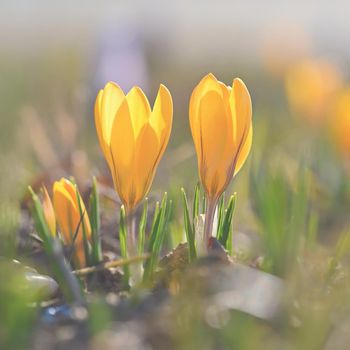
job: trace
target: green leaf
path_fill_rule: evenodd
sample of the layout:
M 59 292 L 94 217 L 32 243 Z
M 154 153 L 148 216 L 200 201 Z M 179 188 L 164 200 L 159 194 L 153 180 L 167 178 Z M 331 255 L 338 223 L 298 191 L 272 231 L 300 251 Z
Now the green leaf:
M 145 239 L 145 232 L 147 223 L 148 205 L 148 200 L 146 197 L 143 207 L 143 209 L 139 225 L 138 245 L 138 254 L 142 255 L 144 253 Z
M 158 201 L 157 200 L 155 207 L 154 213 L 153 215 L 153 219 L 152 223 L 151 230 L 150 232 L 154 232 L 154 228 L 156 224 L 156 220 L 157 220 L 160 208 L 159 209 L 160 205 Z
M 230 227 L 227 240 L 226 239 L 226 244 L 225 248 L 228 252 L 231 257 L 233 251 L 232 247 L 233 241 L 232 243 L 233 239 L 233 231 L 232 227 Z
M 225 193 L 223 193 L 219 200 L 217 208 L 218 215 L 217 234 L 217 238 L 220 242 L 220 240 L 222 236 L 222 229 L 223 219 L 225 211 L 224 202 L 225 204 Z
M 190 218 L 187 198 L 185 190 L 182 188 L 181 190 L 183 202 L 184 220 L 184 222 L 185 232 L 188 244 L 189 250 L 189 261 L 193 261 L 196 257 L 197 256 L 196 252 L 195 237 L 195 233 L 193 223 L 190 222 Z
M 192 218 L 192 219 L 193 224 L 195 219 L 200 213 L 200 185 L 198 182 L 195 188 L 193 203 Z M 182 189 L 183 191 L 185 190 L 183 189 Z
M 143 278 L 144 282 L 148 281 L 152 278 L 158 259 L 160 252 L 164 239 L 166 231 L 166 225 L 170 215 L 172 204 L 171 200 L 168 206 L 167 199 L 167 193 L 165 193 L 158 211 L 156 209 L 153 229 L 151 232 L 148 246 L 148 250 L 150 253 L 150 258 L 146 261 L 145 265 L 144 274 Z
M 44 249 L 47 253 L 49 253 L 53 251 L 53 244 L 52 242 L 53 238 L 46 222 L 42 205 L 38 197 L 34 192 L 31 187 L 28 187 L 29 190 L 32 196 L 32 198 L 34 205 L 34 210 L 33 214 L 37 230 L 39 236 L 42 240 L 43 241 Z
M 81 224 L 83 236 L 83 240 L 84 252 L 86 264 L 87 266 L 91 265 L 90 250 L 90 246 L 89 241 L 87 235 L 84 218 L 85 215 L 87 215 L 86 208 L 83 213 L 81 202 L 81 198 L 78 189 L 77 185 L 75 183 L 76 196 L 78 203 L 79 211 L 80 215 L 80 219 L 76 232 L 73 243 L 72 242 L 73 246 L 75 241 L 77 234 L 79 230 L 79 227 Z
M 102 261 L 102 252 L 100 232 L 100 217 L 99 213 L 100 211 L 99 198 L 96 178 L 94 176 L 93 182 L 92 192 L 90 198 L 90 211 L 91 233 L 91 262 L 94 266 Z
M 296 261 L 303 241 L 300 239 L 304 236 L 307 245 L 308 243 L 308 224 L 312 226 L 316 224 L 308 221 L 308 215 L 310 208 L 309 190 L 310 186 L 310 173 L 306 171 L 308 169 L 301 169 L 291 178 L 285 175 L 283 171 L 275 167 L 265 163 L 260 163 L 256 171 L 251 174 L 251 196 L 253 207 L 261 225 L 262 242 L 265 250 L 265 258 L 269 263 L 270 272 L 283 277 L 292 268 Z
M 232 195 L 231 195 L 227 208 L 225 211 L 223 218 L 222 227 L 222 232 L 221 236 L 219 240 L 222 245 L 228 250 L 231 255 L 232 251 L 232 242 L 229 241 L 232 240 L 232 228 L 232 220 L 236 202 L 236 193 Z

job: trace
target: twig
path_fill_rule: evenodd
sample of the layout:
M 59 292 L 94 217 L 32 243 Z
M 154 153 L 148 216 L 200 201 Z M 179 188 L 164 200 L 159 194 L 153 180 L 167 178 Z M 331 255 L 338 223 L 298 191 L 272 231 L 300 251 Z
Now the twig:
M 73 274 L 77 276 L 84 276 L 95 272 L 102 271 L 109 268 L 113 268 L 123 266 L 129 264 L 136 263 L 145 260 L 149 257 L 149 254 L 143 254 L 143 255 L 132 257 L 131 258 L 115 260 L 94 266 L 88 267 L 73 271 Z

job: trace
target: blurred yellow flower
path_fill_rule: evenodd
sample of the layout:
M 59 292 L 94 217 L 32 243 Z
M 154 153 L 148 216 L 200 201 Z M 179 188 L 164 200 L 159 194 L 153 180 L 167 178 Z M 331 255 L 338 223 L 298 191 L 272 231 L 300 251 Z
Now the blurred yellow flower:
M 249 153 L 252 142 L 252 112 L 251 99 L 248 91 L 243 81 L 237 78 L 233 82 L 232 88 L 218 81 L 213 74 L 207 74 L 200 82 L 193 91 L 190 101 L 189 113 L 190 119 L 190 125 L 198 159 L 198 166 L 200 178 L 209 200 L 217 200 L 231 181 L 232 177 L 238 172 L 244 163 Z
M 350 87 L 347 87 L 339 93 L 335 99 L 334 107 L 332 111 L 332 118 L 330 121 L 330 125 L 335 143 L 340 153 L 345 156 L 350 156 Z
M 89 240 L 91 236 L 91 228 L 89 219 L 82 199 L 75 184 L 63 177 L 60 181 L 56 181 L 53 186 L 53 200 L 54 210 L 61 234 L 65 244 L 72 244 L 74 236 L 77 233 L 74 243 L 75 251 L 74 249 L 75 260 L 80 267 L 86 266 L 84 247 L 84 235 L 83 230 L 85 229 L 86 236 Z M 84 213 L 82 221 L 80 212 Z
M 299 62 L 291 66 L 287 71 L 285 79 L 285 84 L 287 97 L 292 110 L 305 120 L 312 124 L 318 124 L 324 120 L 328 114 L 331 102 L 334 94 L 341 85 L 341 78 L 340 73 L 335 65 L 325 60 L 320 59 L 316 60 L 308 59 Z
M 266 27 L 262 29 L 260 47 L 261 63 L 268 74 L 274 78 L 283 79 L 287 69 L 294 62 L 298 61 L 309 53 L 311 48 L 311 38 L 305 30 L 295 23 L 288 21 L 280 21 L 273 21 Z
M 45 186 L 43 186 L 42 189 L 42 196 L 43 194 L 42 202 L 42 206 L 46 222 L 47 223 L 51 233 L 55 238 L 56 234 L 56 219 L 54 210 L 51 199 Z
M 132 211 L 149 191 L 159 162 L 167 146 L 171 131 L 173 110 L 172 100 L 169 90 L 161 84 L 152 111 L 146 96 L 139 87 L 134 87 L 125 95 L 120 87 L 112 82 L 108 82 L 104 89 L 99 91 L 95 105 L 95 122 L 100 145 L 111 171 L 115 188 L 127 210 Z

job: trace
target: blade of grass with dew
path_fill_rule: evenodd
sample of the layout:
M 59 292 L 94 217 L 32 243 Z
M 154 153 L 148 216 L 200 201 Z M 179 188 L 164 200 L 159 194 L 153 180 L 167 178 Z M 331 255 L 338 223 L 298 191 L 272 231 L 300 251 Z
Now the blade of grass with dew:
M 120 249 L 122 258 L 125 259 L 129 258 L 128 257 L 127 248 L 127 235 L 126 220 L 126 216 L 125 207 L 122 205 L 120 209 L 119 233 Z M 130 273 L 128 264 L 127 265 L 123 267 L 124 274 L 123 279 L 124 285 L 127 286 L 129 282 Z
M 236 193 L 235 193 L 230 197 L 229 202 L 224 214 L 223 215 L 222 225 L 221 236 L 219 240 L 219 241 L 228 251 L 231 256 L 232 252 L 232 220 L 235 208 L 236 202 Z
M 140 220 L 139 226 L 138 245 L 138 254 L 140 255 L 144 253 L 145 239 L 145 232 L 147 223 L 148 205 L 148 198 L 145 198 L 142 214 Z
M 185 190 L 182 188 L 181 190 L 183 202 L 184 220 L 184 224 L 186 236 L 188 244 L 189 256 L 189 260 L 190 262 L 194 260 L 197 256 L 196 251 L 194 227 L 194 223 L 190 223 L 190 218 L 187 198 Z
M 90 198 L 90 202 L 91 236 L 91 262 L 94 266 L 102 261 L 102 252 L 100 232 L 100 218 L 99 214 L 100 210 L 99 197 L 96 178 L 94 176 L 92 190 Z

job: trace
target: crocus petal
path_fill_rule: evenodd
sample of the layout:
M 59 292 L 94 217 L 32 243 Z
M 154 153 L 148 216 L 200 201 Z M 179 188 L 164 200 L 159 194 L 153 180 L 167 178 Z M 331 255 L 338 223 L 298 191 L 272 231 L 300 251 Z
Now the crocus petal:
M 97 131 L 99 142 L 104 155 L 108 164 L 111 169 L 112 166 L 112 161 L 109 149 L 112 125 L 117 111 L 121 103 L 124 99 L 124 94 L 120 87 L 116 83 L 110 82 L 106 84 L 104 89 L 99 91 L 95 103 L 95 123 Z
M 159 144 L 160 147 L 159 152 L 157 165 L 161 158 L 164 152 L 169 140 L 172 126 L 173 110 L 173 104 L 170 92 L 165 86 L 161 84 L 159 88 L 158 92 L 151 115 L 149 121 L 150 125 L 158 136 Z
M 210 91 L 214 91 L 218 94 L 223 97 L 223 90 L 222 85 L 217 80 L 215 76 L 211 73 L 207 74 L 199 83 L 193 91 L 190 99 L 189 116 L 191 130 L 196 150 L 196 151 L 200 159 L 202 157 L 201 153 L 200 138 L 200 133 L 198 127 L 195 126 L 198 125 L 200 117 L 199 114 L 199 109 L 201 98 L 206 95 Z
M 227 129 L 227 117 L 222 97 L 216 91 L 209 91 L 206 95 L 202 97 L 199 110 L 200 120 L 200 132 L 201 140 L 202 158 L 199 165 L 207 182 L 210 177 L 213 187 L 207 189 L 213 196 L 214 194 L 216 185 L 215 176 L 223 170 L 218 168 L 219 163 L 227 142 L 226 133 Z
M 83 200 L 78 192 L 76 185 L 75 185 L 70 181 L 66 179 L 62 179 L 61 181 L 63 184 L 65 188 L 70 195 L 74 204 L 76 212 L 77 212 L 79 217 L 79 221 L 81 220 L 81 216 L 80 213 L 82 213 L 83 217 L 83 223 L 85 228 L 85 232 L 87 236 L 88 239 L 90 239 L 91 233 L 91 228 L 90 223 Z M 82 235 L 78 238 L 83 238 Z
M 145 196 L 149 189 L 151 183 L 153 179 L 156 166 L 159 157 L 160 151 L 160 147 L 158 137 L 157 135 L 149 123 L 144 125 L 144 126 L 137 140 L 136 146 L 135 161 L 135 167 L 133 176 L 135 180 L 135 185 L 137 194 L 135 204 L 137 203 Z
M 125 98 L 116 115 L 112 129 L 110 148 L 113 164 L 114 177 L 116 181 L 115 185 L 123 203 L 131 202 L 135 196 L 135 189 L 131 188 L 132 180 L 131 172 L 133 168 L 135 149 L 135 141 L 133 128 L 128 105 L 126 98 Z
M 128 103 L 129 111 L 129 115 L 130 115 L 134 132 L 135 138 L 139 135 L 140 131 L 145 123 L 148 121 L 151 111 L 149 103 L 145 95 L 142 90 L 138 87 L 133 87 L 129 92 L 126 97 Z
M 56 219 L 51 199 L 45 186 L 42 187 L 43 198 L 42 205 L 44 213 L 45 219 L 47 223 L 51 233 L 54 236 L 56 236 Z
M 98 137 L 101 148 L 105 156 L 106 154 L 106 143 L 103 137 L 102 124 L 102 112 L 101 110 L 102 106 L 103 90 L 100 90 L 96 98 L 95 102 L 94 111 L 95 121 L 95 125 L 97 132 Z
M 53 193 L 53 203 L 56 216 L 63 238 L 66 244 L 71 244 L 73 236 L 80 220 L 80 216 L 76 209 L 76 206 L 74 201 L 70 194 L 66 189 L 63 182 L 54 182 Z
M 253 131 L 252 125 L 251 123 L 246 137 L 244 141 L 238 154 L 234 170 L 234 175 L 236 175 L 239 171 L 245 162 L 249 154 L 251 147 L 252 143 Z
M 106 84 L 104 89 L 101 104 L 101 126 L 103 138 L 108 145 L 110 144 L 110 140 L 115 116 L 120 106 L 124 100 L 125 96 L 121 88 L 117 84 L 110 82 Z
M 241 143 L 242 139 L 247 131 L 251 122 L 252 111 L 251 100 L 248 90 L 242 80 L 238 78 L 234 79 L 234 80 L 230 97 L 230 107 L 232 115 L 233 125 L 233 139 L 235 140 L 236 148 Z

